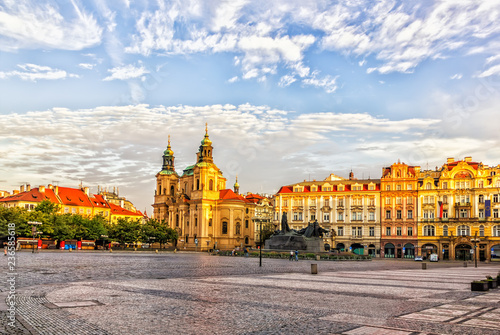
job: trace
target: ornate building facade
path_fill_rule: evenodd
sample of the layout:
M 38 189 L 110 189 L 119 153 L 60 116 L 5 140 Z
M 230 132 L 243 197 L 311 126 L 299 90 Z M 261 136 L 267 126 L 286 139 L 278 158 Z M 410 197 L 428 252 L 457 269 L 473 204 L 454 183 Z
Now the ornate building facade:
M 381 257 L 390 258 L 414 258 L 418 247 L 417 206 L 417 174 L 421 168 L 407 165 L 399 162 L 393 164 L 389 167 L 383 168 L 381 182 Z
M 275 219 L 279 219 L 284 211 L 287 215 L 288 223 L 292 229 L 300 230 L 316 220 L 324 228 L 331 231 L 324 238 L 324 242 L 332 247 L 341 250 L 349 250 L 355 253 L 376 256 L 380 255 L 380 180 L 357 180 L 351 172 L 349 180 L 332 174 L 323 181 L 302 182 L 282 187 L 276 195 L 275 208 Z
M 500 258 L 500 166 L 490 167 L 481 163 L 473 162 L 470 156 L 461 161 L 456 161 L 452 158 L 448 158 L 447 162 L 440 169 L 419 171 L 418 176 L 418 193 L 420 208 L 418 213 L 419 235 L 419 245 L 423 256 L 433 253 L 437 253 L 440 259 L 459 259 L 469 260 L 474 256 L 473 251 L 477 250 L 478 260 L 487 260 Z
M 174 153 L 171 148 L 170 139 L 167 148 L 163 154 L 162 170 L 156 174 L 156 188 L 153 207 L 153 217 L 158 220 L 166 221 L 170 227 L 175 229 L 179 235 L 176 247 L 190 250 L 229 249 L 254 245 L 254 225 L 252 219 L 255 213 L 256 203 L 239 194 L 239 185 L 235 184 L 234 191 L 226 188 L 226 179 L 221 171 L 215 164 L 213 160 L 213 147 L 207 129 L 196 156 L 196 163 L 185 168 L 180 176 L 175 170 L 174 159 Z

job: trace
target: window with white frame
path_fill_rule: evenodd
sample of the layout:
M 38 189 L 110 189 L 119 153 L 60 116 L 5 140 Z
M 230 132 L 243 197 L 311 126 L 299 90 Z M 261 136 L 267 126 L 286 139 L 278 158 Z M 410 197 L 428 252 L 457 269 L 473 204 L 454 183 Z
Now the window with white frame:
M 337 234 L 338 236 L 342 236 L 344 235 L 344 231 L 343 226 L 339 226 L 337 229 Z
M 391 203 L 391 198 L 390 197 L 386 197 L 385 199 L 385 203 L 386 205 L 390 205 Z
M 375 227 L 369 227 L 369 236 L 371 237 L 375 236 Z
M 391 234 L 391 227 L 386 227 L 386 236 L 390 236 Z
M 442 187 L 444 189 L 448 189 L 448 182 L 443 182 Z
M 324 206 L 329 207 L 329 199 L 324 199 Z
M 493 218 L 499 218 L 499 210 L 497 209 L 493 209 Z
M 493 197 L 493 201 L 494 203 L 498 203 L 499 201 L 499 197 L 500 199 L 499 194 L 494 194 Z
M 426 185 L 426 189 L 428 190 L 432 189 L 432 187 L 431 183 L 427 183 Z
M 343 221 L 344 219 L 344 217 L 343 212 L 339 212 L 338 215 L 338 219 L 339 221 Z
M 479 218 L 484 218 L 485 216 L 485 214 L 484 209 L 479 209 L 479 210 L 478 214 Z
M 413 205 L 413 196 L 412 198 L 411 196 L 407 198 L 407 204 L 411 205 L 412 203 Z
M 392 211 L 388 210 L 386 212 L 386 219 L 390 219 L 391 217 L 391 212 Z
M 435 227 L 431 225 L 425 225 L 423 229 L 424 236 L 435 236 Z
M 500 225 L 497 225 L 493 227 L 493 235 L 496 237 L 500 237 Z
M 412 184 L 407 184 L 407 190 L 412 190 Z
M 369 206 L 375 206 L 375 199 L 376 198 L 373 197 L 369 198 Z
M 375 212 L 371 211 L 369 213 L 369 220 L 371 221 L 375 221 Z
M 444 237 L 448 236 L 448 227 L 449 226 L 445 225 L 443 227 L 443 236 L 446 236 Z
M 396 190 L 399 191 L 401 190 L 401 185 L 399 184 L 397 185 L 396 186 Z
M 402 212 L 401 210 L 397 210 L 396 213 L 396 218 L 398 219 L 402 219 Z
M 402 198 L 400 197 L 396 197 L 396 204 L 402 204 Z
M 315 221 L 316 219 L 316 214 L 310 214 L 310 221 Z
M 470 234 L 470 229 L 469 227 L 465 225 L 460 225 L 462 226 L 457 227 L 457 236 L 469 236 Z
M 330 213 L 324 213 L 323 216 L 323 222 L 329 222 L 330 220 Z
M 342 198 L 338 199 L 338 205 L 339 207 L 343 207 L 344 205 L 344 200 L 345 199 Z
M 407 218 L 409 219 L 413 219 L 413 210 L 408 210 L 407 213 Z
M 413 236 L 413 227 L 407 227 L 407 235 L 409 236 Z
M 484 237 L 485 235 L 484 236 L 485 232 L 484 225 L 480 225 L 479 230 L 479 235 L 480 237 Z
M 448 218 L 448 210 L 443 210 L 443 214 L 442 217 L 444 218 Z
M 465 209 L 461 208 L 460 211 L 460 218 L 467 218 L 469 217 L 469 213 L 468 209 Z
M 396 235 L 398 236 L 402 236 L 402 227 L 396 227 Z

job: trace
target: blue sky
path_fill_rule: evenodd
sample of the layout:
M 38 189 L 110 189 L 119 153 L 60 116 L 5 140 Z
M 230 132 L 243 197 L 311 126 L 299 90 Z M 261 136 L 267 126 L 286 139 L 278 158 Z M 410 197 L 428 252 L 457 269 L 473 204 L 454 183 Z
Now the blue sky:
M 346 177 L 351 168 L 358 178 L 379 178 L 382 167 L 398 161 L 430 168 L 442 165 L 448 156 L 463 159 L 466 155 L 491 166 L 500 164 L 500 149 L 498 131 L 500 91 L 500 1 L 443 1 L 439 2 L 371 1 L 200 1 L 130 1 L 48 1 L 0 0 L 0 189 L 10 191 L 27 182 L 35 187 L 56 182 L 62 186 L 76 187 L 82 182 L 96 192 L 98 186 L 120 188 L 122 194 L 151 214 L 155 175 L 161 167 L 161 156 L 170 134 L 178 171 L 192 164 L 207 121 L 216 163 L 222 169 L 231 188 L 237 175 L 242 192 L 274 193 L 280 186 L 308 179 L 325 179 L 331 172 Z

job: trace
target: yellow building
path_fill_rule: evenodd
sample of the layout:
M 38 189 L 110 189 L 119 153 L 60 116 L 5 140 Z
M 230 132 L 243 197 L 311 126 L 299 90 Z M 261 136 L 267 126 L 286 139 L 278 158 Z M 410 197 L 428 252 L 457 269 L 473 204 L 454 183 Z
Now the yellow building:
M 213 147 L 207 129 L 196 156 L 196 163 L 184 169 L 183 173 L 180 177 L 175 170 L 174 162 L 175 158 L 169 140 L 167 149 L 163 152 L 163 159 L 162 170 L 156 174 L 156 188 L 153 207 L 154 208 L 153 217 L 158 220 L 164 220 L 168 222 L 169 226 L 177 231 L 179 236 L 177 247 L 192 250 L 223 249 L 230 249 L 254 246 L 254 231 L 252 219 L 254 215 L 256 204 L 239 194 L 239 187 L 235 187 L 234 191 L 226 188 L 226 179 L 221 171 L 213 161 Z
M 275 218 L 281 218 L 280 213 L 286 212 L 289 225 L 292 229 L 299 230 L 305 227 L 311 222 L 317 221 L 324 228 L 331 231 L 324 238 L 324 242 L 334 248 L 342 251 L 349 250 L 355 253 L 376 256 L 380 254 L 380 180 L 357 180 L 351 171 L 349 180 L 332 174 L 323 181 L 306 181 L 281 187 L 276 196 L 275 205 L 276 214 Z
M 465 157 L 464 161 L 456 161 L 452 158 L 448 158 L 447 163 L 437 170 L 426 170 L 418 172 L 419 226 L 419 247 L 422 255 L 427 256 L 434 252 L 442 259 L 468 260 L 473 258 L 473 252 L 476 247 L 478 260 L 500 259 L 500 166 L 490 167 L 481 163 L 473 162 L 471 157 Z

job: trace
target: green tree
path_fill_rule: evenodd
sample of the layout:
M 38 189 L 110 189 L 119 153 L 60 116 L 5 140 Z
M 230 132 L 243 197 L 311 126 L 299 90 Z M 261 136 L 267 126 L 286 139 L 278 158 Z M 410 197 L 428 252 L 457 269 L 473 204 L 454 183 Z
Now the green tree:
M 35 211 L 40 212 L 47 214 L 52 214 L 54 215 L 58 213 L 60 209 L 60 205 L 45 199 L 46 200 L 42 200 L 35 208 Z
M 178 238 L 177 233 L 174 229 L 171 229 L 168 225 L 166 221 L 159 221 L 155 219 L 150 219 L 143 225 L 142 230 L 142 242 L 151 241 L 150 237 L 154 238 L 153 240 L 160 243 L 160 249 L 169 242 Z
M 139 219 L 135 220 L 130 220 L 122 218 L 119 218 L 116 224 L 108 226 L 109 237 L 112 239 L 118 240 L 123 247 L 127 243 L 131 243 L 139 241 L 141 234 L 141 225 Z

